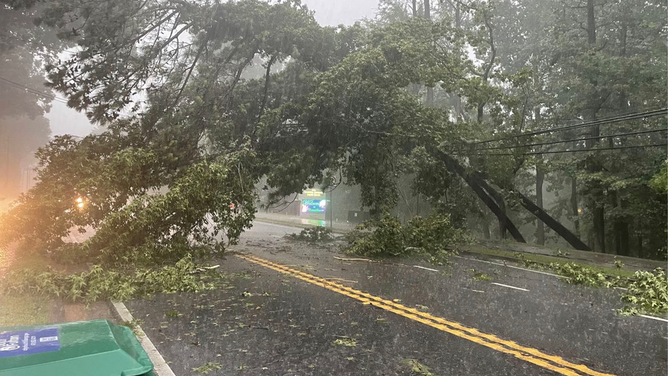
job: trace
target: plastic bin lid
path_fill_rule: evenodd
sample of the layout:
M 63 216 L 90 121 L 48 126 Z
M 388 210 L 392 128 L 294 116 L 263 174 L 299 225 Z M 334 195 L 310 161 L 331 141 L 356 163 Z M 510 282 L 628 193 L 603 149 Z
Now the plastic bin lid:
M 153 365 L 130 328 L 113 324 L 106 320 L 87 321 L 29 327 L 0 328 L 0 376 L 139 376 L 152 374 Z

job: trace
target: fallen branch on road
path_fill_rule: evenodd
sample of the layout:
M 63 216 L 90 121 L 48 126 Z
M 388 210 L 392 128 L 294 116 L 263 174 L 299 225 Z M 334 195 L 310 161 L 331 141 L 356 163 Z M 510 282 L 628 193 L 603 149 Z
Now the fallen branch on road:
M 352 283 L 358 283 L 358 281 L 347 280 L 345 279 L 333 277 L 326 277 L 325 279 L 329 281 L 332 280 L 343 282 Z
M 362 258 L 347 258 L 334 256 L 334 260 L 335 259 L 343 261 L 358 261 L 373 262 L 377 262 L 379 261 Z

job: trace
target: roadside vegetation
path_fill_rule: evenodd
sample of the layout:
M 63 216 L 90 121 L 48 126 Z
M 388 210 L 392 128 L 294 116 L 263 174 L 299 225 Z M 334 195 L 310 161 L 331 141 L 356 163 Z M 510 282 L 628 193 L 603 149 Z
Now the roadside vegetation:
M 335 239 L 331 229 L 319 226 L 302 229 L 299 234 L 289 234 L 285 236 L 287 239 L 297 241 L 303 241 L 311 243 L 324 243 L 331 242 Z
M 0 295 L 10 297 L 37 296 L 45 298 L 52 297 L 57 297 L 68 301 L 89 303 L 99 300 L 125 301 L 133 298 L 144 297 L 157 293 L 196 292 L 213 289 L 225 276 L 211 269 L 201 269 L 192 261 L 192 256 L 188 255 L 172 265 L 151 268 L 147 267 L 105 268 L 97 264 L 87 271 L 75 273 L 52 270 L 38 270 L 27 268 L 18 268 L 5 273 L 0 281 Z
M 393 257 L 426 256 L 434 263 L 447 263 L 447 256 L 455 252 L 453 248 L 466 239 L 463 231 L 453 226 L 448 215 L 434 213 L 427 217 L 416 216 L 403 225 L 396 217 L 386 214 L 381 219 L 373 221 L 368 221 L 345 235 L 347 242 L 345 252 L 349 254 L 371 257 Z
M 624 264 L 617 260 L 614 267 L 603 267 L 584 264 L 542 255 L 525 254 L 517 252 L 511 255 L 521 265 L 528 268 L 552 272 L 563 277 L 566 283 L 591 287 L 614 288 L 624 288 L 621 299 L 624 304 L 623 308 L 617 312 L 622 315 L 632 315 L 643 314 L 664 317 L 668 314 L 668 276 L 665 269 L 659 267 L 652 271 L 637 271 L 633 272 L 622 269 Z M 488 250 L 482 254 L 509 257 L 509 253 L 496 250 Z M 481 250 L 476 247 L 476 252 Z
M 622 315 L 634 315 L 641 314 L 665 317 L 668 312 L 668 282 L 666 272 L 663 268 L 657 268 L 653 271 L 637 271 L 630 277 L 615 276 L 590 267 L 574 263 L 559 264 L 551 263 L 547 268 L 564 277 L 567 283 L 593 287 L 613 288 L 617 287 L 624 288 L 621 299 L 625 306 L 617 312 Z
M 601 267 L 575 262 L 559 257 L 493 250 L 476 246 L 466 246 L 470 251 L 490 256 L 501 257 L 514 260 L 523 267 L 552 272 L 563 277 L 566 283 L 590 287 L 613 288 L 619 287 L 625 289 L 621 297 L 624 307 L 617 312 L 622 315 L 632 315 L 643 314 L 664 317 L 668 312 L 668 286 L 667 275 L 664 269 L 658 267 L 653 271 L 631 271 L 624 269 L 622 261 L 616 260 L 614 267 Z M 403 225 L 394 217 L 386 215 L 379 221 L 370 221 L 345 235 L 348 243 L 345 247 L 346 253 L 369 257 L 395 257 L 428 256 L 431 261 L 437 264 L 445 264 L 457 244 L 462 244 L 466 237 L 461 230 L 454 229 L 446 218 L 433 215 L 426 218 L 420 218 Z M 468 271 L 472 279 L 478 281 L 491 281 L 495 279 L 488 274 L 471 269 Z

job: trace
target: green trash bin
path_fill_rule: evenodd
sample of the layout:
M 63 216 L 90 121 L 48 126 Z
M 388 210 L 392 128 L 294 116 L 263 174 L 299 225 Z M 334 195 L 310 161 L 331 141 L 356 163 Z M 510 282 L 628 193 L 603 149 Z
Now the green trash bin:
M 31 327 L 0 328 L 0 376 L 135 376 L 152 375 L 153 365 L 130 328 L 113 324 L 106 320 L 95 320 L 93 321 L 77 322 Z

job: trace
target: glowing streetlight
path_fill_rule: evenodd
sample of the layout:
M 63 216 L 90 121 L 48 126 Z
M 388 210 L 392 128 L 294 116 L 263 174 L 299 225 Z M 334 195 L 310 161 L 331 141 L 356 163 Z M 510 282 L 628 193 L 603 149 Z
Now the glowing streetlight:
M 85 205 L 83 198 L 79 197 L 74 201 L 76 202 L 76 206 L 80 209 L 83 209 Z

